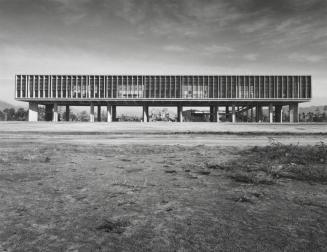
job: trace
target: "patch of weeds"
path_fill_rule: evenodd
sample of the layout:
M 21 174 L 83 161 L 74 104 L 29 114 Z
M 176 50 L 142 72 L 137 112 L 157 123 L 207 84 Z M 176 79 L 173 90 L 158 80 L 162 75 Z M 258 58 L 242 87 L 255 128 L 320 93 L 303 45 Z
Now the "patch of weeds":
M 255 191 L 255 192 L 242 191 L 240 196 L 240 194 L 227 198 L 235 202 L 250 203 L 252 204 L 256 203 L 257 200 L 262 197 L 262 194 Z
M 268 161 L 274 161 L 283 164 L 290 164 L 290 163 L 306 165 L 317 164 L 327 164 L 327 145 L 323 142 L 318 143 L 320 144 L 303 146 L 297 145 L 291 145 L 293 144 L 287 145 L 281 144 L 280 142 L 274 141 L 269 146 L 258 148 L 256 148 L 256 152 L 260 154 L 259 158 L 264 159 Z
M 261 172 L 245 172 L 239 171 L 241 172 L 236 172 L 232 174 L 229 175 L 230 178 L 237 182 L 252 184 L 258 185 L 259 184 L 271 185 L 275 183 L 275 181 L 273 177 L 269 174 L 268 174 Z
M 32 161 L 34 159 L 34 155 L 33 157 L 30 153 L 25 154 L 22 158 L 24 161 Z
M 202 170 L 200 171 L 199 171 L 194 172 L 200 175 L 210 175 L 211 172 L 210 171 Z
M 127 162 L 131 162 L 131 159 L 123 158 L 121 158 L 120 161 Z
M 177 172 L 176 170 L 165 170 L 165 173 L 174 174 L 178 173 Z
M 134 187 L 134 185 L 129 184 L 127 179 L 126 176 L 122 176 L 124 177 L 118 177 L 114 179 L 113 178 L 112 185 L 115 186 L 119 186 L 130 187 Z
M 109 220 L 105 219 L 103 222 L 103 223 L 96 227 L 97 230 L 100 230 L 109 233 L 114 233 L 121 234 L 125 231 L 126 227 L 130 226 L 130 222 L 126 220 Z
M 135 205 L 137 204 L 133 201 L 121 201 L 123 202 L 118 202 L 117 206 L 134 205 Z
M 130 169 L 126 170 L 126 173 L 135 173 L 143 171 L 143 169 L 141 168 L 136 168 L 134 169 Z
M 327 209 L 327 204 L 317 202 L 312 200 L 313 199 L 303 198 L 296 198 L 292 201 L 297 204 L 303 206 L 311 206 L 320 208 Z M 324 202 L 323 200 L 322 202 Z
M 108 197 L 111 198 L 115 198 L 125 194 L 125 192 L 111 192 L 113 193 L 109 193 Z
M 217 164 L 207 164 L 207 168 L 209 169 L 216 170 L 224 170 L 228 169 L 228 167 Z
M 240 197 L 235 200 L 237 202 L 242 202 L 249 203 L 253 204 L 255 202 L 253 200 L 245 195 L 244 195 Z
M 296 145 L 285 145 L 271 139 L 271 143 L 269 146 L 261 147 L 256 146 L 248 150 L 241 152 L 241 157 L 228 163 L 223 166 L 214 164 L 207 164 L 207 169 L 218 169 L 226 171 L 227 176 L 238 182 L 256 184 L 274 184 L 278 178 L 286 178 L 310 182 L 327 183 L 327 146 L 322 142 L 316 145 L 311 146 L 311 145 L 304 146 Z
M 192 179 L 198 179 L 198 177 L 196 176 L 194 176 L 190 174 L 188 174 L 187 178 Z
M 321 165 L 305 166 L 302 165 L 298 166 L 294 165 L 296 166 L 290 166 L 286 167 L 285 171 L 279 173 L 279 176 L 284 177 L 290 178 L 298 180 L 305 181 L 317 182 L 326 183 L 327 181 L 327 169 L 325 165 Z

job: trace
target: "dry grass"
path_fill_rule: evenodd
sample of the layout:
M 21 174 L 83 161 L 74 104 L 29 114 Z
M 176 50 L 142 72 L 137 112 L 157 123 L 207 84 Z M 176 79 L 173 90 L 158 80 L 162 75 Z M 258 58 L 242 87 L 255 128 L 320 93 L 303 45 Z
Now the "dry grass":
M 324 174 L 326 167 L 326 147 L 323 143 L 316 146 L 289 146 L 274 143 L 266 147 L 240 149 L 236 147 L 161 145 L 121 145 L 117 146 L 90 144 L 86 145 L 78 145 L 49 143 L 37 144 L 19 141 L 15 143 L 3 141 L 0 148 L 0 251 L 324 251 L 327 246 L 327 213 L 326 209 L 327 193 Z
M 215 164 L 207 164 L 208 169 L 218 169 L 226 171 L 229 177 L 238 182 L 256 184 L 265 184 L 270 185 L 276 183 L 279 178 L 286 178 L 304 181 L 307 182 L 327 183 L 327 146 L 322 142 L 315 145 L 299 146 L 301 145 L 285 145 L 275 141 L 273 141 L 270 145 L 263 147 L 254 147 L 239 153 L 242 157 L 233 161 L 223 165 Z

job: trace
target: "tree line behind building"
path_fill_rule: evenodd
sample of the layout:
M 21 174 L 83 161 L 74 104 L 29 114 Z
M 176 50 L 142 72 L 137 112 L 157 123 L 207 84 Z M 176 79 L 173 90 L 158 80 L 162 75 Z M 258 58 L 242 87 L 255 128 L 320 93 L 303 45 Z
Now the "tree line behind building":
M 316 106 L 305 108 L 300 108 L 299 116 L 300 122 L 327 122 L 327 105 L 323 106 Z M 0 121 L 28 121 L 28 110 L 23 108 L 6 108 L 1 110 L 0 111 Z M 85 122 L 89 121 L 89 113 L 86 111 L 76 112 L 70 111 L 70 121 L 76 121 Z M 175 117 L 165 114 L 161 112 L 156 111 L 151 114 L 152 121 L 174 121 Z M 119 115 L 119 121 L 140 121 L 142 118 L 139 116 Z M 45 121 L 45 108 L 40 106 L 39 111 L 39 121 Z M 59 112 L 59 122 L 60 120 L 64 121 L 65 116 L 65 112 Z M 283 114 L 286 122 L 289 115 L 287 110 L 286 109 Z M 197 121 L 207 121 L 206 117 L 203 117 L 203 119 L 197 119 Z M 106 115 L 104 112 L 102 115 L 103 120 L 105 120 Z M 242 118 L 242 121 L 251 121 L 244 118 Z M 187 113 L 183 114 L 183 116 L 187 116 Z M 185 121 L 192 121 L 191 117 L 190 120 Z

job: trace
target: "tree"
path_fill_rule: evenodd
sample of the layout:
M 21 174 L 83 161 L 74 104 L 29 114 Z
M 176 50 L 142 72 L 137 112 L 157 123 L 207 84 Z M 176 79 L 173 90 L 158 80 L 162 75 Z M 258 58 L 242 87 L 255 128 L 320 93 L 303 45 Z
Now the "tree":
M 85 111 L 83 111 L 79 113 L 78 116 L 78 121 L 89 121 L 89 114 Z
M 15 109 L 13 108 L 7 108 L 3 110 L 3 111 L 5 115 L 5 120 L 10 121 L 16 120 L 15 119 Z
M 0 111 L 0 120 L 3 121 L 5 120 L 5 116 L 4 112 Z
M 19 108 L 16 113 L 15 118 L 16 120 L 21 121 L 26 121 L 28 118 L 28 111 L 24 110 L 26 109 L 20 108 Z

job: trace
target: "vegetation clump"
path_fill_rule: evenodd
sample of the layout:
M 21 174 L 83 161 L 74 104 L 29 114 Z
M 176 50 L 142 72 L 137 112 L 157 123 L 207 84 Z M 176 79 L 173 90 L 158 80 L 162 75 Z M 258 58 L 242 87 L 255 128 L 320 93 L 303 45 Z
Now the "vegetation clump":
M 224 169 L 220 167 L 218 168 L 227 171 L 229 177 L 238 182 L 256 184 L 274 184 L 278 178 L 285 178 L 311 182 L 327 183 L 327 145 L 322 142 L 316 145 L 308 145 L 304 146 L 298 145 L 286 145 L 273 140 L 270 145 L 263 147 L 255 147 L 242 153 L 241 152 L 242 157 L 226 165 Z
M 103 223 L 96 227 L 97 230 L 103 230 L 104 232 L 111 233 L 115 233 L 120 234 L 124 232 L 125 230 L 130 224 L 128 221 L 124 220 L 119 220 L 113 221 L 115 220 L 109 220 L 105 219 Z

